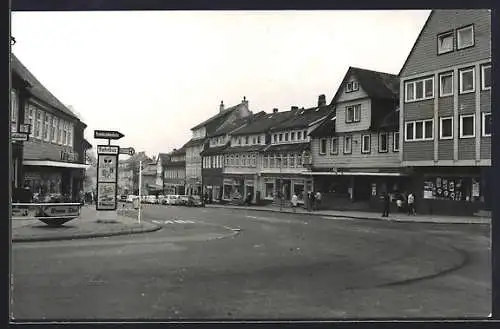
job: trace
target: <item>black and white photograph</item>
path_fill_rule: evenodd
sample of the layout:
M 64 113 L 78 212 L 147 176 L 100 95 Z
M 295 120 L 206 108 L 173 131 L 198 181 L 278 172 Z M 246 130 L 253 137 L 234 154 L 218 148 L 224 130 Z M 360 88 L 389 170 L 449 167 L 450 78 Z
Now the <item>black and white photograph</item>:
M 266 10 L 12 11 L 10 35 L 10 164 L 11 216 L 10 321 L 200 321 L 412 319 L 488 319 L 492 313 L 491 219 L 493 203 L 491 75 L 492 62 L 491 13 L 489 9 L 432 9 L 424 10 Z

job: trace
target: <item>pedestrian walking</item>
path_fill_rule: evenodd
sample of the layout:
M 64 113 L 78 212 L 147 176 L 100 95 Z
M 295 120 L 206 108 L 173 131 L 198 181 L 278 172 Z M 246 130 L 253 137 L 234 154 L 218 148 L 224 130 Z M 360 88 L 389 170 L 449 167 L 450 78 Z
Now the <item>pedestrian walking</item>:
M 298 202 L 298 198 L 296 194 L 294 193 L 292 197 L 291 201 L 293 212 L 296 212 L 296 210 Z
M 386 192 L 384 192 L 383 197 L 383 210 L 382 217 L 387 217 L 389 216 L 390 208 L 390 198 L 388 193 Z
M 317 192 L 315 196 L 316 210 L 319 210 L 321 206 L 322 193 L 321 195 L 320 191 L 317 191 Z
M 407 199 L 408 209 L 408 215 L 414 215 L 416 214 L 414 202 L 415 202 L 415 198 L 413 193 L 411 192 L 410 192 Z
M 316 206 L 315 203 L 316 199 L 315 201 L 315 196 L 313 192 L 311 192 L 313 191 L 309 192 L 310 204 L 310 211 L 313 210 L 315 210 Z

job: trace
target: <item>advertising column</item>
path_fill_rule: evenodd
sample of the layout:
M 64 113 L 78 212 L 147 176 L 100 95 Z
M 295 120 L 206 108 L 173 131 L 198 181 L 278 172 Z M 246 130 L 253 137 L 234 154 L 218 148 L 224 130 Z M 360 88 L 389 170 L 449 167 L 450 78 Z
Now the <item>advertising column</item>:
M 116 219 L 117 215 L 116 211 L 117 207 L 117 193 L 118 171 L 118 164 L 119 146 L 107 145 L 99 145 L 97 149 L 98 156 L 97 171 L 97 196 L 96 209 L 99 214 L 99 218 Z

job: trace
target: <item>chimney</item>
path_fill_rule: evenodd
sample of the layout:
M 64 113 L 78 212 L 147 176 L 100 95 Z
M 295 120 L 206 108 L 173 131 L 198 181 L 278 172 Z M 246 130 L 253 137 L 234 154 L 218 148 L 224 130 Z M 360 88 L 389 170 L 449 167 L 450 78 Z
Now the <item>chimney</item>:
M 298 106 L 291 106 L 291 111 L 297 111 L 299 109 Z
M 221 101 L 220 106 L 220 112 L 224 111 L 224 107 L 225 109 L 223 101 Z
M 318 107 L 321 106 L 326 106 L 326 98 L 324 94 L 320 95 L 319 94 L 318 101 Z
M 277 113 L 278 112 L 278 108 L 274 108 L 273 111 L 273 113 Z
M 243 103 L 246 107 L 248 111 L 249 108 L 248 105 L 248 101 L 244 95 L 242 102 L 242 105 Z

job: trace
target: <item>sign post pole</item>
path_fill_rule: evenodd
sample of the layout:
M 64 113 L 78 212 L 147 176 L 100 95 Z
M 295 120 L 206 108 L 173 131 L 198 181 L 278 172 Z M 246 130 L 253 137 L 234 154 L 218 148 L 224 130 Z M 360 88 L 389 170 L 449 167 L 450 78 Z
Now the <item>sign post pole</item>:
M 139 161 L 139 194 L 138 192 L 139 198 L 138 217 L 138 221 L 140 225 L 141 219 L 142 201 L 142 196 L 141 192 L 142 188 L 142 161 Z

